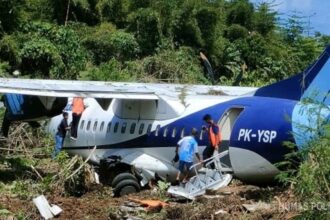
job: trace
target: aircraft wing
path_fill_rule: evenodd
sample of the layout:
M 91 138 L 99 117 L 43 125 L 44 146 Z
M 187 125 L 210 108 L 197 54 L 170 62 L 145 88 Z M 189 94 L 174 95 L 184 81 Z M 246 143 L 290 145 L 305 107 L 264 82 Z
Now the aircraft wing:
M 248 87 L 213 86 L 205 85 L 171 84 L 161 84 L 122 82 L 111 82 L 89 81 L 52 80 L 30 79 L 4 78 L 0 78 L 0 93 L 18 94 L 35 96 L 56 97 L 80 97 L 103 98 L 133 99 L 146 100 L 156 100 L 163 96 L 176 99 L 182 93 L 189 95 L 224 95 L 237 96 L 252 93 L 258 88 Z
M 79 81 L 57 80 L 49 80 L 27 79 L 5 78 L 0 78 L 0 93 L 8 93 L 29 95 L 36 96 L 59 97 L 81 97 L 104 98 L 136 99 L 147 100 L 157 100 L 158 98 L 154 91 L 150 90 L 142 84 L 122 83 L 103 82 L 91 81 Z

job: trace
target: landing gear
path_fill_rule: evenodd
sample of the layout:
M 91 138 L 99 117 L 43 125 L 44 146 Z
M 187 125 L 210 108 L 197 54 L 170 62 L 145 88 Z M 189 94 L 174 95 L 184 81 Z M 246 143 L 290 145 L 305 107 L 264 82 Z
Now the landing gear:
M 102 183 L 112 186 L 115 198 L 116 197 L 138 192 L 140 191 L 139 177 L 135 173 L 135 169 L 131 166 L 125 163 L 121 163 L 121 158 L 116 156 L 111 156 L 100 161 L 100 165 L 99 169 L 100 173 L 100 179 Z
M 112 184 L 111 184 L 113 188 L 114 196 L 118 197 L 121 196 L 133 193 L 139 192 L 140 190 L 140 186 L 137 179 L 133 174 L 129 173 L 120 173 L 113 179 Z

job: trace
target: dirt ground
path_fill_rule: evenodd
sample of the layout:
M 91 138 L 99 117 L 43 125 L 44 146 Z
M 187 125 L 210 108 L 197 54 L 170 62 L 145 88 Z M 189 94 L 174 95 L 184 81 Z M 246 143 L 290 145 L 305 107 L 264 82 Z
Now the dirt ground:
M 217 191 L 210 192 L 206 195 L 198 198 L 194 201 L 179 201 L 169 198 L 161 198 L 170 204 L 161 210 L 144 210 L 132 208 L 127 211 L 127 205 L 131 198 L 146 199 L 159 199 L 159 194 L 156 189 L 144 190 L 136 194 L 119 198 L 113 198 L 111 195 L 111 188 L 102 186 L 96 186 L 89 192 L 80 197 L 70 197 L 50 195 L 46 195 L 49 202 L 57 205 L 64 210 L 56 219 L 138 219 L 218 219 L 291 219 L 299 214 L 284 209 L 281 205 L 292 199 L 288 190 L 284 191 L 280 188 L 276 187 L 260 187 L 249 185 L 245 185 L 238 181 L 234 181 L 230 186 L 221 189 Z M 11 196 L 0 194 L 0 203 L 2 209 L 6 209 L 18 218 L 22 215 L 22 219 L 41 219 L 40 214 L 30 199 L 26 200 Z M 248 211 L 245 204 L 257 204 L 261 206 L 254 211 Z M 11 214 L 6 217 L 0 217 L 0 219 L 11 219 Z
M 0 152 L 0 220 L 27 219 L 42 219 L 37 209 L 31 200 L 41 194 L 45 195 L 50 204 L 55 204 L 64 210 L 55 218 L 60 220 L 73 219 L 94 219 L 98 220 L 109 219 L 150 219 L 154 220 L 163 219 L 190 219 L 194 220 L 207 219 L 290 219 L 298 215 L 298 213 L 285 208 L 285 204 L 295 201 L 289 189 L 277 186 L 267 187 L 260 187 L 251 185 L 247 185 L 237 180 L 233 180 L 230 185 L 217 191 L 209 192 L 205 195 L 197 198 L 193 201 L 181 200 L 169 197 L 162 188 L 145 189 L 136 194 L 119 198 L 113 198 L 111 188 L 107 186 L 97 185 L 93 185 L 86 193 L 79 197 L 66 196 L 62 193 L 56 193 L 48 191 L 41 193 L 36 185 L 41 184 L 38 176 L 24 160 L 28 159 L 33 160 L 40 175 L 45 178 L 49 175 L 54 175 L 60 171 L 60 163 L 50 160 L 49 156 L 51 152 L 51 147 L 49 152 L 42 148 L 42 151 L 30 153 L 32 149 L 25 145 L 22 147 L 15 146 L 10 142 L 7 148 L 14 149 L 17 153 L 13 159 L 8 159 L 14 155 L 12 153 L 7 156 L 7 151 Z M 152 199 L 159 200 L 169 203 L 166 207 L 162 209 L 151 210 L 139 207 L 136 204 L 132 206 L 131 198 L 140 199 Z M 30 141 L 33 148 L 38 142 L 38 137 L 36 141 Z M 252 208 L 247 205 L 252 205 Z

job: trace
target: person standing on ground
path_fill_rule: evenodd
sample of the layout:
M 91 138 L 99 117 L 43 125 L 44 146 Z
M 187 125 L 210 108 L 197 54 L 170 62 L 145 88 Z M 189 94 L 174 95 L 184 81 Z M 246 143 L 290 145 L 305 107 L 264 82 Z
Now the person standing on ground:
M 176 180 L 180 183 L 180 174 L 184 174 L 183 182 L 186 182 L 187 180 L 190 168 L 193 164 L 194 153 L 195 154 L 198 160 L 199 163 L 200 161 L 200 157 L 198 153 L 198 145 L 195 139 L 195 138 L 197 134 L 197 129 L 193 128 L 190 136 L 183 137 L 177 144 L 176 150 L 176 154 L 177 152 L 179 156 L 179 173 L 178 171 Z
M 71 133 L 71 139 L 76 140 L 77 138 L 77 132 L 80 119 L 82 114 L 85 109 L 84 101 L 82 97 L 74 97 L 72 103 L 72 116 Z
M 213 156 L 215 149 L 217 152 L 221 143 L 221 133 L 218 125 L 214 123 L 213 119 L 212 119 L 211 115 L 207 114 L 203 117 L 203 120 L 209 125 L 205 128 L 207 131 L 209 139 L 209 143 L 207 147 L 204 149 L 203 154 L 203 160 L 205 160 Z M 213 169 L 214 169 L 214 165 L 212 162 L 211 167 Z M 210 161 L 206 161 L 204 165 L 204 167 L 206 163 Z
M 54 151 L 52 155 L 52 159 L 55 159 L 58 154 L 62 148 L 63 146 L 63 145 L 67 130 L 71 129 L 70 128 L 68 125 L 68 114 L 67 112 L 63 112 L 63 118 L 57 128 L 57 132 L 55 136 L 55 147 Z

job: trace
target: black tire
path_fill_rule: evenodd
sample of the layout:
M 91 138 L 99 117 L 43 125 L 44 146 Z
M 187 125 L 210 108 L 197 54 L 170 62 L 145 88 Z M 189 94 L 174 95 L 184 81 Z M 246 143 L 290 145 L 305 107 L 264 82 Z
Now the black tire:
M 114 196 L 117 197 L 130 194 L 135 193 L 140 191 L 140 187 L 137 181 L 135 180 L 129 179 L 125 179 L 121 181 L 113 188 L 114 192 Z
M 137 182 L 139 181 L 137 179 L 133 174 L 126 172 L 122 173 L 121 173 L 114 177 L 114 178 L 111 184 L 112 188 L 115 188 L 117 184 L 123 180 L 128 179 L 133 180 Z

